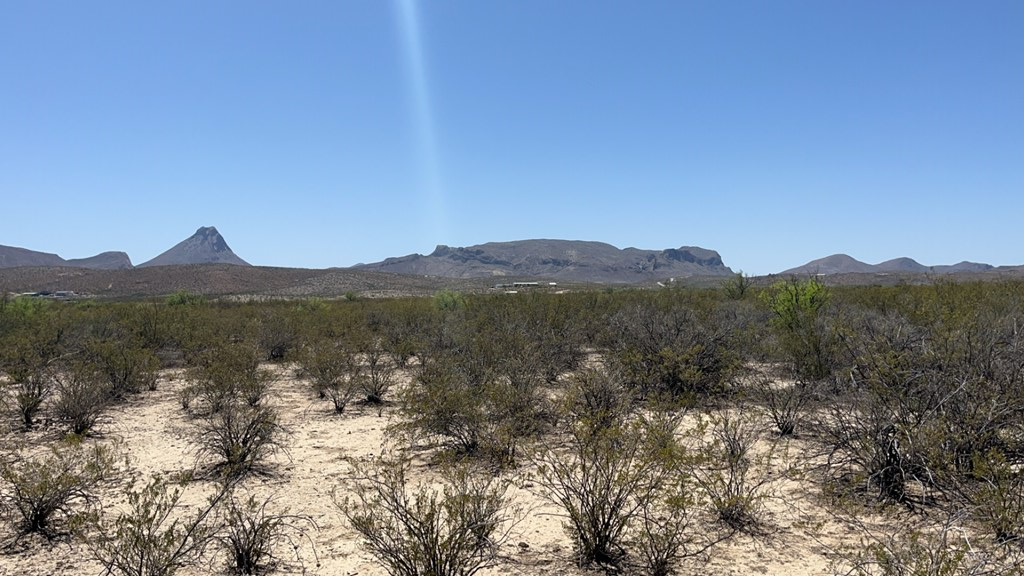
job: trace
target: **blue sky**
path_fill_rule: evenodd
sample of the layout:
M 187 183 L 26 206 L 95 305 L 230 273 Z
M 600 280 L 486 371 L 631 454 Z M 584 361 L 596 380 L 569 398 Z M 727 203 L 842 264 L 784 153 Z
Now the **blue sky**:
M 217 226 L 237 254 L 257 265 L 312 267 L 344 266 L 451 245 L 534 238 L 582 239 L 650 249 L 695 245 L 718 250 L 732 269 L 765 275 L 840 251 L 873 263 L 904 255 L 930 265 L 968 260 L 1024 265 L 1024 2 L 1013 1 L 668 1 L 664 2 L 415 0 L 96 2 L 7 0 L 0 10 L 0 184 L 4 213 L 0 242 L 80 258 L 105 250 L 126 250 L 136 264 L 151 258 L 206 225 Z

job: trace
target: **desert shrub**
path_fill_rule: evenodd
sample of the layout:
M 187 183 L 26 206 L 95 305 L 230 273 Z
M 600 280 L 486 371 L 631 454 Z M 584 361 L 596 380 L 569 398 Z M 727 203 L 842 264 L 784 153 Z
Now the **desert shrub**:
M 300 540 L 304 540 L 312 549 L 312 542 L 307 531 L 319 529 L 310 516 L 268 512 L 267 508 L 273 498 L 258 500 L 253 496 L 241 501 L 232 495 L 222 509 L 221 528 L 214 538 L 229 555 L 229 568 L 233 574 L 248 575 L 259 574 L 272 570 L 281 561 L 278 552 L 282 544 L 287 544 L 292 550 L 297 561 L 302 564 Z
M 103 567 L 103 574 L 122 576 L 171 576 L 181 569 L 197 563 L 206 549 L 214 540 L 216 532 L 210 518 L 230 489 L 228 484 L 221 485 L 205 504 L 186 514 L 179 513 L 185 483 L 184 479 L 172 487 L 162 478 L 156 477 L 140 490 L 132 489 L 127 490 L 128 510 L 108 517 L 101 508 L 95 508 L 81 518 L 77 526 L 78 536 L 86 542 L 91 554 Z
M 54 371 L 57 394 L 53 406 L 54 415 L 67 426 L 70 434 L 81 436 L 92 432 L 98 420 L 111 404 L 112 398 L 111 387 L 102 374 L 98 373 L 92 365 L 80 362 L 71 362 Z
M 801 380 L 814 381 L 825 379 L 831 375 L 836 366 L 837 343 L 833 328 L 830 326 L 828 305 L 831 295 L 830 290 L 815 277 L 804 280 L 779 281 L 761 295 L 773 315 L 771 323 L 775 331 L 781 351 L 796 376 Z
M 950 516 L 938 528 L 910 529 L 903 527 L 895 533 L 882 533 L 862 527 L 865 535 L 856 551 L 843 554 L 844 558 L 833 563 L 831 569 L 834 574 L 848 576 L 1006 576 L 1020 574 L 1021 556 L 1013 551 L 1004 550 L 1000 551 L 972 544 L 956 516 Z
M 805 416 L 804 411 L 812 397 L 811 385 L 803 381 L 797 381 L 789 383 L 777 381 L 765 375 L 756 375 L 755 379 L 754 390 L 755 397 L 763 404 L 767 415 L 780 436 L 791 436 L 795 434 Z
M 631 524 L 627 539 L 628 546 L 637 560 L 632 561 L 628 571 L 654 576 L 669 576 L 676 573 L 679 566 L 684 560 L 703 557 L 712 547 L 730 537 L 731 532 L 717 531 L 703 523 L 701 511 L 706 505 L 706 497 L 692 474 L 684 469 L 674 471 L 665 486 L 656 497 L 643 502 Z M 678 462 L 676 466 L 690 467 L 692 463 Z
M 924 504 L 925 490 L 934 478 L 927 457 L 927 446 L 936 446 L 936 437 L 929 437 L 930 430 L 914 421 L 905 404 L 889 404 L 884 395 L 876 394 L 860 399 L 858 403 L 844 401 L 831 408 L 820 427 L 820 437 L 828 447 L 827 469 L 831 490 L 856 490 L 874 493 L 881 501 L 911 505 Z M 910 482 L 917 486 L 918 490 L 909 490 Z
M 260 367 L 261 354 L 258 348 L 252 344 L 243 341 L 224 343 L 209 348 L 196 356 L 188 375 L 189 382 L 183 392 L 183 405 L 193 406 L 192 402 L 198 400 L 200 404 L 199 409 L 207 413 L 216 413 L 239 400 L 253 407 L 259 405 L 268 392 L 273 380 L 273 373 Z
M 750 290 L 752 286 L 752 279 L 746 275 L 741 270 L 722 282 L 722 290 L 726 297 L 733 300 L 742 300 Z
M 932 502 L 938 494 L 943 500 L 969 498 L 980 473 L 976 466 L 996 456 L 1018 464 L 1024 452 L 1019 424 L 1024 408 L 1021 398 L 1024 340 L 1012 326 L 1018 321 L 1015 306 L 1001 312 L 1009 315 L 993 317 L 994 311 L 960 308 L 951 320 L 944 311 L 916 311 L 917 325 L 898 312 L 864 312 L 851 319 L 843 341 L 849 364 L 843 398 L 837 398 L 819 427 L 831 454 L 829 461 L 833 476 L 872 489 L 884 500 L 916 506 Z
M 279 362 L 286 359 L 300 343 L 301 328 L 299 326 L 299 316 L 292 308 L 278 305 L 261 305 L 256 311 L 256 318 L 255 325 L 252 329 L 258 347 L 261 351 L 263 360 Z
M 131 343 L 118 340 L 92 340 L 86 344 L 85 355 L 95 372 L 107 381 L 109 393 L 113 398 L 120 399 L 130 394 L 136 394 L 145 389 L 155 390 L 160 362 L 156 354 L 147 349 L 133 346 Z
M 573 375 L 568 381 L 563 399 L 562 410 L 570 421 L 586 427 L 593 433 L 609 429 L 621 422 L 634 411 L 635 407 L 632 395 L 623 385 L 620 377 L 603 368 L 586 368 Z
M 16 375 L 13 383 L 7 386 L 8 390 L 0 390 L 10 396 L 4 398 L 5 403 L 9 403 L 13 408 L 23 428 L 27 430 L 33 427 L 36 421 L 36 417 L 42 408 L 44 402 L 51 396 L 53 388 L 53 382 L 49 371 L 44 370 L 34 373 Z
M 740 411 L 725 411 L 711 418 L 711 440 L 703 448 L 705 465 L 695 473 L 696 480 L 707 494 L 708 502 L 718 521 L 734 531 L 755 534 L 762 533 L 765 519 L 765 500 L 770 496 L 768 489 L 772 478 L 768 473 L 756 478 L 754 472 L 767 470 L 772 464 L 772 452 L 758 456 L 753 453 L 753 448 L 761 436 L 762 424 Z
M 874 493 L 881 501 L 916 506 L 928 503 L 930 490 L 938 488 L 948 455 L 943 454 L 947 436 L 944 411 L 965 383 L 956 381 L 959 375 L 932 367 L 927 332 L 910 324 L 900 315 L 867 313 L 850 323 L 851 330 L 844 336 L 844 344 L 850 357 L 851 366 L 825 416 L 816 425 L 819 436 L 825 443 L 829 453 L 827 468 L 832 488 L 863 490 Z
M 0 503 L 5 511 L 13 515 L 14 523 L 21 534 L 38 533 L 50 538 L 59 534 L 61 525 L 65 524 L 77 514 L 83 506 L 93 501 L 98 484 L 112 475 L 116 458 L 115 451 L 108 447 L 98 445 L 87 448 L 77 444 L 52 447 L 42 452 L 30 455 L 20 452 L 14 453 L 0 461 L 0 480 L 4 481 L 0 495 Z
M 208 415 L 198 423 L 197 440 L 199 456 L 208 456 L 214 460 L 213 467 L 229 478 L 236 478 L 260 469 L 267 457 L 283 449 L 282 437 L 286 430 L 278 423 L 276 411 L 268 406 L 250 406 L 235 403 L 231 404 L 219 411 Z
M 404 429 L 432 438 L 459 454 L 485 456 L 505 464 L 514 462 L 520 445 L 525 441 L 535 438 L 550 426 L 552 415 L 549 401 L 541 393 L 538 379 L 515 379 L 507 372 L 502 373 L 481 362 L 479 357 L 471 351 L 461 351 L 454 354 L 433 356 L 420 366 L 413 384 L 405 389 L 400 399 L 402 412 L 405 417 Z
M 570 425 L 568 444 L 564 449 L 542 448 L 534 458 L 537 469 L 537 483 L 543 490 L 544 497 L 562 507 L 568 517 L 563 526 L 573 542 L 577 564 L 584 566 L 595 564 L 618 568 L 624 565 L 629 530 L 644 509 L 649 509 L 670 483 L 677 449 L 673 435 L 677 419 L 619 421 L 612 426 L 596 430 L 588 426 Z M 648 524 L 646 529 L 655 529 L 656 525 Z
M 314 390 L 320 397 L 330 399 L 336 413 L 342 413 L 359 391 L 362 371 L 355 349 L 342 338 L 314 338 L 305 344 L 299 354 L 298 362 L 303 376 L 309 380 Z
M 484 382 L 474 382 L 465 372 L 457 370 L 455 364 L 439 360 L 433 360 L 419 368 L 414 384 L 407 387 L 401 396 L 401 411 L 406 420 L 405 428 L 442 440 L 446 445 L 460 453 L 474 454 L 486 440 L 489 423 L 484 404 L 483 394 Z
M 729 344 L 730 333 L 718 315 L 717 307 L 705 302 L 692 302 L 669 295 L 657 300 L 642 301 L 629 305 L 615 313 L 609 320 L 608 355 L 607 361 L 641 397 L 669 396 L 688 401 L 725 392 L 738 362 L 738 358 Z
M 335 501 L 343 513 L 363 539 L 363 544 L 384 566 L 391 576 L 470 576 L 497 564 L 500 547 L 506 540 L 519 515 L 506 495 L 510 483 L 487 473 L 476 473 L 465 467 L 450 468 L 441 479 L 444 488 L 439 492 L 422 482 L 412 486 L 408 480 L 409 462 L 401 458 L 378 460 L 370 464 L 354 464 L 356 478 L 351 486 L 355 498 Z
M 360 380 L 362 389 L 366 402 L 373 404 L 382 404 L 395 379 L 397 367 L 391 360 L 390 356 L 386 351 L 381 340 L 372 336 L 362 349 L 363 365 L 363 372 Z
M 3 402 L 12 407 L 24 429 L 32 428 L 44 403 L 53 392 L 52 366 L 65 354 L 64 339 L 65 327 L 57 320 L 46 315 L 43 308 L 30 305 L 17 316 L 18 323 L 10 318 L 6 319 L 15 324 L 8 332 L 0 335 L 0 370 L 7 375 L 9 382 L 5 389 L 0 389 L 3 394 Z M 18 310 L 27 307 L 20 305 L 29 299 L 21 298 L 14 301 L 19 304 Z
M 201 295 L 188 292 L 183 290 L 180 290 L 165 298 L 165 304 L 168 306 L 197 306 L 205 303 L 205 298 Z
M 982 527 L 1000 543 L 1018 542 L 1024 539 L 1024 473 L 1009 463 L 1004 455 L 994 451 L 986 455 L 979 455 L 974 467 L 977 482 L 972 482 L 968 490 L 968 497 L 974 517 Z
M 513 463 L 522 444 L 533 440 L 550 427 L 553 417 L 550 400 L 544 390 L 546 375 L 540 352 L 542 347 L 525 315 L 514 307 L 515 301 L 507 298 L 482 297 L 464 299 L 459 308 L 445 311 L 424 345 L 412 384 L 405 389 L 400 399 L 401 409 L 407 421 L 405 428 L 430 437 L 459 453 L 493 458 L 504 464 Z
M 430 301 L 423 298 L 397 298 L 395 299 L 367 300 L 363 302 L 364 309 L 364 323 L 371 335 L 379 341 L 379 345 L 385 352 L 393 365 L 399 368 L 406 368 L 411 360 L 422 349 L 434 310 Z

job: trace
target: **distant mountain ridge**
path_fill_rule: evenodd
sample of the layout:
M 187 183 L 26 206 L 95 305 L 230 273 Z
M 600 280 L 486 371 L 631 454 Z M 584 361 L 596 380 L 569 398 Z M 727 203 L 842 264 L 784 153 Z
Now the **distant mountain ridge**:
M 170 265 L 213 264 L 251 265 L 234 254 L 215 227 L 201 227 L 191 236 L 151 260 L 142 263 L 137 267 L 146 267 Z M 0 268 L 45 267 L 63 267 L 105 270 L 131 269 L 135 267 L 125 252 L 104 252 L 91 257 L 66 260 L 55 254 L 30 250 L 25 248 L 0 245 Z
M 466 247 L 451 247 L 441 244 L 429 255 L 413 254 L 369 264 L 362 264 L 352 267 L 394 273 L 455 278 L 546 278 L 570 281 L 623 283 L 691 276 L 723 276 L 732 274 L 732 270 L 724 265 L 718 252 L 698 247 L 686 246 L 662 250 L 622 249 L 602 242 L 566 240 L 534 239 L 508 242 L 494 242 Z
M 132 264 L 128 255 L 123 252 L 105 252 L 92 257 L 66 260 L 56 254 L 36 251 L 18 247 L 0 245 L 0 268 L 27 267 L 65 267 L 99 269 L 121 269 L 132 268 Z
M 200 227 L 193 235 L 152 259 L 137 265 L 141 268 L 155 266 L 201 264 L 229 264 L 247 266 L 252 266 L 236 255 L 227 244 L 223 237 L 215 227 Z
M 947 274 L 966 272 L 982 272 L 995 269 L 992 265 L 965 261 L 952 265 L 925 266 L 910 258 L 906 257 L 896 258 L 872 265 L 858 260 L 846 254 L 836 254 L 811 261 L 803 265 L 783 271 L 780 275 L 846 274 L 869 273 L 909 273 L 920 274 L 924 273 Z

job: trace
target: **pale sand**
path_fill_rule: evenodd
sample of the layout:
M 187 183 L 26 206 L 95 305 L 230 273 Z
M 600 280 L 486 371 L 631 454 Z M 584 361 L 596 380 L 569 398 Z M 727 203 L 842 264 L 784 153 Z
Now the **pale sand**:
M 397 411 L 389 405 L 379 417 L 376 408 L 353 405 L 342 415 L 333 414 L 327 401 L 316 401 L 307 384 L 294 378 L 290 369 L 275 368 L 280 376 L 269 402 L 280 410 L 282 424 L 291 432 L 285 440 L 288 454 L 280 453 L 272 459 L 273 475 L 248 477 L 242 484 L 241 492 L 275 497 L 269 509 L 310 516 L 320 528 L 310 533 L 316 556 L 306 543 L 301 548 L 306 573 L 330 576 L 371 576 L 387 574 L 361 546 L 357 536 L 332 502 L 332 491 L 344 491 L 343 480 L 348 471 L 344 458 L 365 458 L 379 455 Z M 690 562 L 681 566 L 680 574 L 829 574 L 828 566 L 837 549 L 859 542 L 858 533 L 832 517 L 820 504 L 814 476 L 781 478 L 770 486 L 775 496 L 767 501 L 770 535 L 762 537 L 737 536 L 711 550 L 709 563 Z M 171 474 L 191 469 L 197 458 L 191 435 L 194 426 L 177 401 L 183 382 L 175 371 L 164 372 L 157 391 L 143 393 L 116 407 L 97 427 L 106 436 L 89 442 L 121 440 L 128 452 L 132 470 L 127 476 L 143 479 L 154 473 Z M 537 487 L 512 489 L 516 501 L 528 512 L 505 546 L 506 562 L 483 573 L 549 576 L 594 573 L 575 568 L 571 558 L 571 542 L 562 529 L 558 508 L 537 495 Z M 0 575 L 25 576 L 99 574 L 100 568 L 81 544 L 64 540 L 52 544 L 38 538 L 28 538 L 0 554 Z M 799 464 L 798 456 L 808 452 L 808 446 L 799 438 L 776 450 L 789 456 L 776 459 L 776 475 L 786 463 Z M 109 486 L 100 495 L 109 512 L 123 505 L 123 486 Z M 196 505 L 209 493 L 211 483 L 190 484 L 184 501 Z M 209 564 L 185 570 L 181 574 L 224 573 L 224 556 L 219 556 Z M 413 480 L 430 479 L 432 471 L 422 456 L 413 466 Z M 57 439 L 56 429 L 25 434 L 9 433 L 5 438 Z M 293 561 L 279 567 L 280 574 L 303 573 L 298 563 Z M 11 541 L 10 527 L 0 526 L 0 539 Z M 778 440 L 765 436 L 760 451 Z M 284 559 L 292 558 L 286 549 L 279 551 Z

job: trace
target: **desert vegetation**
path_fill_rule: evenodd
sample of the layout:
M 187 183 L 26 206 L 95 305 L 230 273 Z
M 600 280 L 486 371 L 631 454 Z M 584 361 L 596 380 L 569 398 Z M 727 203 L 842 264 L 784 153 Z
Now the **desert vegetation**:
M 57 302 L 5 297 L 0 312 L 0 573 L 50 574 L 351 573 L 410 575 L 609 573 L 1019 574 L 1024 533 L 1024 284 L 1016 281 L 832 288 L 812 277 L 759 285 L 740 274 L 717 289 L 677 288 L 506 294 L 437 293 L 433 297 L 245 302 L 211 301 L 185 293 L 146 302 Z M 72 563 L 54 561 L 56 546 Z

